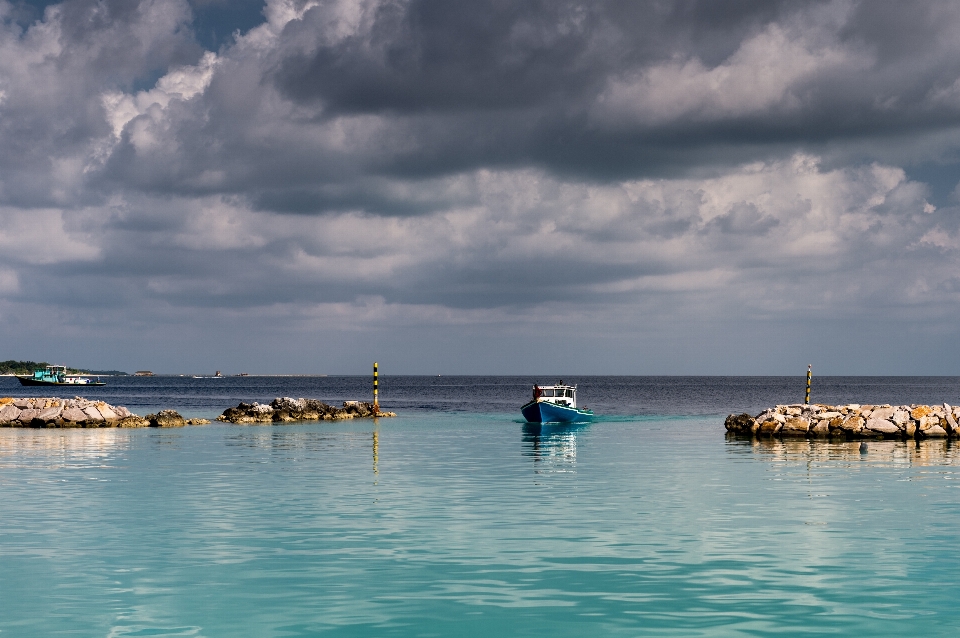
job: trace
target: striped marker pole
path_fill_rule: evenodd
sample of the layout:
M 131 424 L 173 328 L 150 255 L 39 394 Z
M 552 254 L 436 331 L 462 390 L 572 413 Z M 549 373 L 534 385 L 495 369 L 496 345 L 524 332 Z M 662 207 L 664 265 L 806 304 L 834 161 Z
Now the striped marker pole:
M 378 394 L 378 363 L 374 361 L 373 368 L 373 408 L 374 414 L 379 413 Z
M 808 368 L 806 380 L 806 389 L 804 405 L 808 405 L 810 402 L 810 397 L 812 374 L 812 364 L 808 364 Z

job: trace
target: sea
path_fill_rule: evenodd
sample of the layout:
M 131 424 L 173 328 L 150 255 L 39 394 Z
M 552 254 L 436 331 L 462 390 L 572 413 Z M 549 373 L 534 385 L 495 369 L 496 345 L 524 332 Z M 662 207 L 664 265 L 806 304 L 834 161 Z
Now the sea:
M 519 411 L 535 384 L 556 382 L 556 377 L 381 376 L 381 406 L 398 414 L 395 418 L 255 426 L 218 423 L 174 429 L 0 429 L 0 636 L 128 637 L 458 636 L 957 636 L 960 625 L 960 446 L 949 441 L 851 443 L 736 439 L 724 435 L 725 416 L 803 400 L 805 377 L 562 377 L 579 388 L 578 400 L 598 415 L 592 423 L 563 426 L 524 424 Z M 163 408 L 210 419 L 240 402 L 268 402 L 278 396 L 319 398 L 329 403 L 371 398 L 370 377 L 156 377 L 107 377 L 108 386 L 79 391 L 143 415 Z M 813 377 L 813 403 L 960 403 L 960 377 Z M 36 396 L 39 391 L 2 377 L 0 396 Z M 43 395 L 74 396 L 78 389 L 44 389 Z

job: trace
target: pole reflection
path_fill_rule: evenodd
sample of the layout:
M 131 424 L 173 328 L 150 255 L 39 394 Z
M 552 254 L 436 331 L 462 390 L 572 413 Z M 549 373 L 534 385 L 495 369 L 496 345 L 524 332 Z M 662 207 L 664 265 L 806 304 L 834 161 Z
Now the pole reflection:
M 372 445 L 373 473 L 375 476 L 379 474 L 378 467 L 378 453 L 379 449 L 378 432 L 378 427 L 377 420 L 374 418 L 374 428 L 372 432 Z

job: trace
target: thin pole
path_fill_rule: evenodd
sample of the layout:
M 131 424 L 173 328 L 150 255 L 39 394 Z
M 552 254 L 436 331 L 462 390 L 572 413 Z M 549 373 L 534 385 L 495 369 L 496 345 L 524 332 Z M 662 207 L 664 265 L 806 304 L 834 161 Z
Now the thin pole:
M 378 363 L 374 361 L 373 368 L 373 409 L 375 414 L 379 413 L 378 394 Z
M 806 380 L 806 387 L 805 400 L 804 402 L 807 406 L 810 402 L 810 397 L 812 374 L 812 364 L 808 364 L 808 368 Z

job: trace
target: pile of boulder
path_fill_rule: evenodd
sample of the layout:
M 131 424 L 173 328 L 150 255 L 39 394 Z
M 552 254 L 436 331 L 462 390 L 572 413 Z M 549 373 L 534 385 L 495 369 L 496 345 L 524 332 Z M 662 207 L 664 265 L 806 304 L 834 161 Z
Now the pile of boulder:
M 122 428 L 155 427 L 178 427 L 211 423 L 205 419 L 186 419 L 174 410 L 162 410 L 155 414 L 140 416 L 121 406 L 113 406 L 104 402 L 75 397 L 71 399 L 61 398 L 0 398 L 0 427 L 81 428 L 117 427 Z M 314 399 L 281 397 L 275 399 L 268 405 L 241 403 L 236 407 L 226 409 L 217 421 L 241 424 L 250 423 L 274 423 L 397 416 L 392 412 L 381 411 L 371 403 L 347 400 L 340 409 Z
M 754 417 L 749 414 L 729 415 L 724 424 L 729 434 L 762 437 L 809 437 L 838 438 L 850 440 L 885 438 L 894 439 L 960 438 L 960 408 L 945 403 L 940 406 L 918 405 L 903 406 L 851 404 L 840 406 L 795 404 L 778 406 L 766 410 Z
M 110 405 L 102 401 L 92 401 L 78 396 L 71 399 L 61 398 L 8 398 L 0 398 L 0 427 L 89 428 L 114 427 L 126 428 L 147 427 L 171 427 L 209 423 L 206 419 L 184 419 L 174 410 L 166 410 L 142 417 L 132 413 L 126 407 Z
M 277 397 L 268 405 L 257 403 L 240 403 L 237 407 L 229 408 L 216 420 L 237 424 L 281 423 L 288 422 L 349 419 L 356 418 L 391 417 L 396 416 L 394 412 L 384 412 L 374 408 L 372 403 L 356 401 L 345 401 L 341 409 L 315 399 Z
M 176 410 L 162 410 L 155 414 L 147 414 L 143 419 L 149 427 L 181 427 L 191 425 L 199 425 L 210 424 L 209 420 L 200 418 L 184 419 Z

